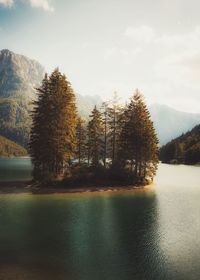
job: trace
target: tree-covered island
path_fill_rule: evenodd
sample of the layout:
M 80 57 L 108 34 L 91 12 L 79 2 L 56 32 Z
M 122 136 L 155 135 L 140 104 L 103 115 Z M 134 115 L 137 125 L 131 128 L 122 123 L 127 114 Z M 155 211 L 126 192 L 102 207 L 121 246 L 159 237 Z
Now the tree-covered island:
M 32 112 L 32 124 L 30 140 L 30 152 L 34 168 L 33 173 L 34 181 L 39 183 L 42 186 L 51 183 L 68 187 L 95 185 L 119 185 L 123 186 L 128 185 L 144 185 L 150 183 L 155 175 L 158 163 L 158 142 L 151 118 L 143 97 L 137 89 L 129 102 L 123 107 L 119 103 L 116 95 L 111 102 L 104 102 L 100 108 L 94 107 L 89 117 L 89 121 L 81 119 L 77 112 L 75 95 L 70 83 L 65 76 L 60 73 L 57 68 L 50 76 L 46 74 L 41 86 L 37 89 L 38 95 L 37 101 L 34 101 L 34 108 Z

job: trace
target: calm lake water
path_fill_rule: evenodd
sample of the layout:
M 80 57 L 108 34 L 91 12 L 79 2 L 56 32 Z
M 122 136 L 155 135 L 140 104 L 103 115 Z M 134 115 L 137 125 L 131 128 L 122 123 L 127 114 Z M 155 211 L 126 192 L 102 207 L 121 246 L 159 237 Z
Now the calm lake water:
M 154 187 L 150 190 L 120 194 L 112 193 L 100 194 L 40 195 L 18 194 L 0 195 L 0 279 L 5 280 L 11 279 L 56 280 L 120 280 L 165 279 L 196 280 L 200 279 L 200 167 L 160 165 Z M 28 167 L 24 164 L 26 177 Z M 21 159 L 17 163 L 25 161 Z
M 0 158 L 0 181 L 26 181 L 31 179 L 32 178 L 31 174 L 32 170 L 32 167 L 30 158 Z

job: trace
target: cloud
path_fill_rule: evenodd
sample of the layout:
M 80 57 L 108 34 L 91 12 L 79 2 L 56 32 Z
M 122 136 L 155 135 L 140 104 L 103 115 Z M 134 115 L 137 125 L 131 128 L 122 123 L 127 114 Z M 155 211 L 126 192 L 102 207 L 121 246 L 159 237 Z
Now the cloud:
M 115 46 L 113 47 L 112 47 L 104 49 L 103 55 L 105 59 L 109 59 L 113 58 L 116 59 L 124 58 L 128 58 L 128 60 L 130 60 L 138 55 L 142 52 L 141 48 L 138 47 L 134 48 L 120 48 Z
M 184 85 L 193 88 L 200 88 L 199 76 L 200 74 L 200 26 L 196 26 L 192 31 L 187 33 L 174 35 L 164 35 L 156 39 L 155 42 L 160 49 L 164 50 L 166 55 L 159 60 L 155 66 L 156 74 L 160 77 L 183 86 Z
M 134 79 L 138 85 L 144 89 L 150 103 L 154 101 L 167 104 L 174 107 L 187 111 L 199 111 L 199 104 L 200 80 L 200 25 L 194 26 L 188 31 L 182 30 L 182 32 L 177 33 L 172 30 L 169 30 L 170 33 L 162 33 L 158 28 L 157 32 L 152 26 L 143 25 L 138 27 L 127 27 L 124 34 L 126 39 L 126 43 L 136 47 L 136 52 L 135 59 L 131 60 L 129 52 L 129 58 L 133 66 L 134 65 L 141 65 L 142 69 L 138 69 L 138 77 L 133 67 L 130 66 L 129 71 L 132 71 Z M 137 51 L 137 47 L 142 50 L 142 55 Z
M 0 5 L 2 5 L 6 7 L 10 7 L 13 6 L 14 3 L 13 0 L 0 0 Z
M 54 11 L 54 7 L 50 4 L 48 0 L 29 0 L 29 2 L 31 6 L 31 7 L 35 8 L 39 8 L 43 9 L 43 10 L 48 12 L 52 12 Z M 9 8 L 13 6 L 16 1 L 17 0 L 0 0 L 0 5 L 2 5 L 7 8 Z
M 188 49 L 192 50 L 197 49 L 199 49 L 200 45 L 200 26 L 198 25 L 190 32 L 181 34 L 169 35 L 163 35 L 155 39 L 155 42 L 161 45 L 166 48 L 169 48 L 173 50 L 177 50 L 179 53 L 183 48 L 184 50 Z
M 157 78 L 167 82 L 167 81 L 171 84 L 175 85 L 179 85 L 181 87 L 189 88 L 197 90 L 197 89 L 200 90 L 200 84 L 199 80 L 200 72 L 200 51 L 193 50 L 195 51 L 189 51 L 181 52 L 178 54 L 173 54 L 166 57 L 159 61 L 155 67 L 156 73 Z
M 32 7 L 35 8 L 41 8 L 45 11 L 53 12 L 54 10 L 53 6 L 50 5 L 48 1 L 49 0 L 29 0 Z
M 153 40 L 154 40 L 155 36 L 156 36 L 154 31 L 151 27 L 144 25 L 137 27 L 129 26 L 125 31 L 125 36 L 131 38 L 136 41 L 138 42 L 142 42 L 149 43 Z

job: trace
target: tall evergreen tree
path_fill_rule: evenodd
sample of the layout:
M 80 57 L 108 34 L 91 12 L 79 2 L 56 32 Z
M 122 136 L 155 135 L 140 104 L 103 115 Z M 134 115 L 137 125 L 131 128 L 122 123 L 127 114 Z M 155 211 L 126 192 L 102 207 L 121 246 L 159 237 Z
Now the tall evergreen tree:
M 109 125 L 108 123 L 109 119 L 109 114 L 108 116 L 109 111 L 108 102 L 103 102 L 101 107 L 103 111 L 102 115 L 103 115 L 102 121 L 103 125 L 103 132 L 104 136 L 103 141 L 103 162 L 105 169 L 106 167 L 106 162 L 108 155 L 108 141 Z
M 131 173 L 133 174 L 136 181 L 140 180 L 144 181 L 145 178 L 151 180 L 152 180 L 157 168 L 158 160 L 158 142 L 154 127 L 152 121 L 151 121 L 149 112 L 142 96 L 137 89 L 130 102 L 125 110 L 123 114 L 123 120 L 121 134 L 120 141 L 121 139 L 121 151 L 120 155 L 124 160 L 125 165 L 129 167 Z
M 86 131 L 85 124 L 84 120 L 79 117 L 77 123 L 77 156 L 79 165 L 86 160 L 85 159 L 85 158 L 87 154 L 86 149 L 87 151 L 86 142 Z
M 97 167 L 100 163 L 100 161 L 102 158 L 102 144 L 103 132 L 102 115 L 100 111 L 95 106 L 90 116 L 91 119 L 88 124 L 88 164 L 90 164 L 90 161 L 93 167 Z
M 71 87 L 71 85 L 67 80 L 65 76 L 60 73 L 56 68 L 49 78 L 46 75 L 42 85 L 38 90 L 39 95 L 32 114 L 33 116 L 33 124 L 31 132 L 31 140 L 30 142 L 31 154 L 34 166 L 34 177 L 39 180 L 54 179 L 62 175 L 67 166 L 74 155 L 76 147 L 76 128 L 77 114 L 75 100 L 75 96 Z
M 117 159 L 118 150 L 118 146 L 120 131 L 120 118 L 121 108 L 119 104 L 119 99 L 117 94 L 115 91 L 113 98 L 113 99 L 111 102 L 111 106 L 109 106 L 108 111 L 108 116 L 109 132 L 108 139 L 109 137 L 110 151 L 110 157 L 113 165 L 116 163 Z
M 49 135 L 50 129 L 49 125 L 50 114 L 49 116 L 50 108 L 50 100 L 51 96 L 49 86 L 49 79 L 46 73 L 41 86 L 41 87 L 37 89 L 38 96 L 37 100 L 33 102 L 34 107 L 32 113 L 32 125 L 30 137 L 30 152 L 32 160 L 34 166 L 33 173 L 34 179 L 41 180 L 43 176 L 47 176 L 49 169 L 48 163 L 50 162 L 51 155 L 49 152 L 50 140 Z

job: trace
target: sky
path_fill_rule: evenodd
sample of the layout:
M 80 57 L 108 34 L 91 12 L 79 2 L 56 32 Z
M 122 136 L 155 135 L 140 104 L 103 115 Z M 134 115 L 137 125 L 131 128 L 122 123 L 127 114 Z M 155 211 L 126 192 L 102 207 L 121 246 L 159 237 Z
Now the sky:
M 122 99 L 127 101 L 137 87 L 143 93 L 148 104 L 156 103 L 165 104 L 179 110 L 196 113 L 200 113 L 200 2 L 199 0 L 100 0 L 0 0 L 0 49 L 9 49 L 17 53 L 25 55 L 40 62 L 49 73 L 57 66 L 70 80 L 75 91 L 83 95 L 99 95 L 103 100 L 110 99 L 116 90 Z

